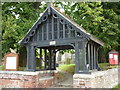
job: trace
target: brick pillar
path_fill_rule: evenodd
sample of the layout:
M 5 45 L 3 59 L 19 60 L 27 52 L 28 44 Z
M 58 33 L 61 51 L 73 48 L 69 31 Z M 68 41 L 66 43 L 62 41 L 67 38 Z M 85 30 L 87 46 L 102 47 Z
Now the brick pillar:
M 93 78 L 91 74 L 74 74 L 73 77 L 73 88 L 91 88 L 92 86 L 91 81 L 92 83 L 92 78 Z

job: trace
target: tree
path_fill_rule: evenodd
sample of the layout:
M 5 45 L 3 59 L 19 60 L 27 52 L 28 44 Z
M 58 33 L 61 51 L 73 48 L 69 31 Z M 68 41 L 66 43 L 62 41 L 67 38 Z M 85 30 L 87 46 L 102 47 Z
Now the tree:
M 13 2 L 15 3 L 11 2 L 5 2 L 7 3 L 2 3 L 2 53 L 3 55 L 8 52 L 9 52 L 9 48 L 15 49 L 18 52 L 16 53 L 20 53 L 20 57 L 23 57 L 21 58 L 20 59 L 20 65 L 21 65 L 26 62 L 23 61 L 26 61 L 26 50 L 25 48 L 20 46 L 18 43 L 24 36 L 31 27 L 35 21 L 36 21 L 40 14 L 41 13 L 43 12 L 47 5 L 42 5 L 42 4 L 38 2 L 39 3 L 33 2 L 35 3 L 29 2 Z M 40 7 L 41 5 L 42 7 L 42 8 Z
M 118 8 L 119 8 L 120 4 L 120 3 L 118 4 L 114 3 L 114 6 L 113 3 L 92 2 L 75 2 L 71 3 L 67 2 L 61 3 L 61 2 L 59 3 L 55 3 L 57 4 L 61 4 L 61 7 L 64 8 L 65 12 L 65 14 L 69 16 L 76 22 L 80 25 L 86 30 L 92 34 L 99 38 L 105 43 L 104 50 L 106 54 L 106 58 L 107 57 L 108 51 L 114 49 L 118 49 L 120 48 L 119 45 L 120 45 L 119 41 L 120 35 L 119 36 L 120 32 L 119 27 L 118 28 L 118 23 L 120 20 L 118 20 L 119 15 L 118 15 L 120 12 Z M 62 5 L 63 4 L 65 5 Z
M 109 50 L 114 49 L 119 50 L 120 48 L 120 29 L 119 31 L 120 25 L 119 26 L 120 22 L 120 2 L 113 3 L 107 2 L 105 3 L 104 1 L 103 3 L 99 2 L 71 2 L 73 3 L 67 2 L 56 2 L 55 1 L 54 6 L 59 6 L 64 9 L 66 15 L 70 16 L 71 18 L 86 30 L 97 37 L 104 41 L 105 45 L 104 50 L 105 48 L 106 57 Z M 3 55 L 9 51 L 9 48 L 17 49 L 15 50 L 19 53 L 25 54 L 24 53 L 26 50 L 18 44 L 18 41 L 22 39 L 27 32 L 37 19 L 42 12 L 46 9 L 47 5 L 47 3 L 43 2 L 33 2 L 35 3 L 29 2 L 5 2 L 7 3 L 2 3 L 2 44 L 3 48 L 2 53 Z M 68 52 L 67 50 L 64 52 Z

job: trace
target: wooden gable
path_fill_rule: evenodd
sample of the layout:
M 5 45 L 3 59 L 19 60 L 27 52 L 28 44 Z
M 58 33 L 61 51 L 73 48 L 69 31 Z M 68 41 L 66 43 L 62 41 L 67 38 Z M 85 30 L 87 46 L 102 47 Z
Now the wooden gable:
M 88 40 L 90 39 L 101 45 L 104 44 L 96 38 L 92 38 L 94 37 L 89 33 L 87 32 L 81 27 L 69 19 L 64 15 L 57 10 L 57 9 L 52 6 L 48 6 L 48 7 L 45 11 L 42 16 L 38 18 L 38 19 L 32 27 L 28 32 L 26 35 L 20 42 L 21 45 L 26 45 L 26 44 L 34 42 L 47 41 L 69 39 L 88 39 Z

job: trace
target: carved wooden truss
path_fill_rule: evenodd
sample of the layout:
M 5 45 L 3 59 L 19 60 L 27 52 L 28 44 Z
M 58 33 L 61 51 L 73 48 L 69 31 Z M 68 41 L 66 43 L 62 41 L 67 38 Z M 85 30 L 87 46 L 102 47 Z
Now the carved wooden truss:
M 48 7 L 40 18 L 38 18 L 38 19 L 26 35 L 20 42 L 21 45 L 25 45 L 27 49 L 27 63 L 26 70 L 35 71 L 36 69 L 36 63 L 35 50 L 36 48 L 40 48 L 40 58 L 42 57 L 42 52 L 41 50 L 44 49 L 45 55 L 45 70 L 51 70 L 56 69 L 56 63 L 55 56 L 56 58 L 56 53 L 58 50 L 71 49 L 75 49 L 76 68 L 76 73 L 81 72 L 90 72 L 90 70 L 97 69 L 98 69 L 97 58 L 98 57 L 97 52 L 99 46 L 103 46 L 103 43 L 95 37 L 89 33 L 87 32 L 81 27 L 71 20 L 69 19 L 58 10 L 54 7 L 49 5 Z M 49 56 L 47 59 L 47 52 L 49 52 Z M 43 70 L 41 69 L 42 67 L 40 63 L 40 65 L 40 70 Z M 89 65 L 89 68 L 86 66 Z M 41 64 L 41 61 L 40 62 Z

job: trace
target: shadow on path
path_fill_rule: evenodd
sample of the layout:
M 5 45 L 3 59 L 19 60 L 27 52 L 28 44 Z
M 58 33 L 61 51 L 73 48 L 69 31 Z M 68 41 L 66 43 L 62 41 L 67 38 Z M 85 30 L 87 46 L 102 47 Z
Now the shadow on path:
M 72 88 L 73 86 L 73 74 L 69 73 L 59 70 L 58 71 L 63 74 L 64 78 L 64 80 L 59 82 L 58 82 L 51 87 L 52 88 Z

